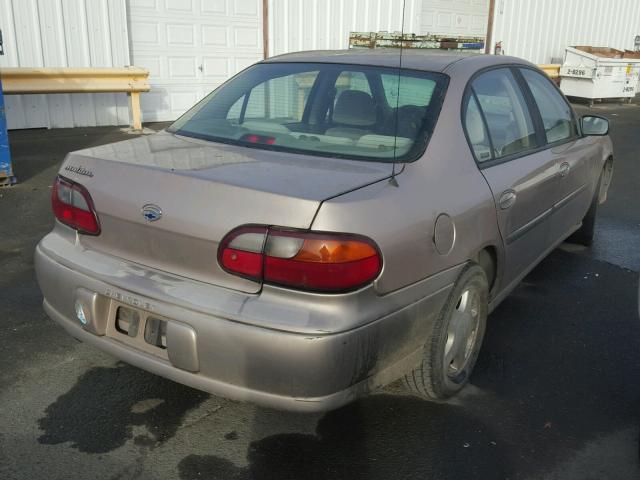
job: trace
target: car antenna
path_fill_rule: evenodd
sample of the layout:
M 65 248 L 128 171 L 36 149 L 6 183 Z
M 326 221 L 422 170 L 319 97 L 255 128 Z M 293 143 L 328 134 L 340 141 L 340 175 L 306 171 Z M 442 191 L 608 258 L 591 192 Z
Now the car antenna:
M 400 41 L 400 47 L 398 71 L 398 79 L 396 101 L 395 117 L 394 138 L 393 160 L 392 169 L 392 173 L 388 183 L 398 188 L 399 185 L 396 179 L 396 156 L 397 146 L 398 124 L 398 115 L 399 103 L 400 85 L 401 77 L 402 59 L 404 39 L 405 8 L 406 4 L 406 0 L 403 0 L 402 9 L 401 34 Z

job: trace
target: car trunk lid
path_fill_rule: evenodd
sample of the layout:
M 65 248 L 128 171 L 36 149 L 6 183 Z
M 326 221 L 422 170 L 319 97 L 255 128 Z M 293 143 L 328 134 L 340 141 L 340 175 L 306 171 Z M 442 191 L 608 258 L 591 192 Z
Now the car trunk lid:
M 227 233 L 237 226 L 248 224 L 276 225 L 294 228 L 309 228 L 320 203 L 326 199 L 389 177 L 393 166 L 388 164 L 299 155 L 212 143 L 162 132 L 158 134 L 87 149 L 69 154 L 61 169 L 60 174 L 85 186 L 91 194 L 100 220 L 102 232 L 99 236 L 80 236 L 83 246 L 110 254 L 144 266 L 213 284 L 252 293 L 260 290 L 260 283 L 232 275 L 222 270 L 217 261 L 218 244 Z

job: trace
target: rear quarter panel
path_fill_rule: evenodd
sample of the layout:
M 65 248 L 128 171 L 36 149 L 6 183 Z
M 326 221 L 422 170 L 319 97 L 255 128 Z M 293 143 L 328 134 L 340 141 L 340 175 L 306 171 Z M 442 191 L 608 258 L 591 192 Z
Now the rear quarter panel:
M 423 156 L 412 163 L 396 165 L 397 171 L 403 170 L 396 178 L 398 187 L 386 180 L 324 202 L 321 206 L 313 223 L 313 229 L 358 233 L 372 238 L 381 248 L 384 263 L 383 271 L 375 283 L 376 291 L 383 294 L 402 288 L 455 265 L 474 259 L 480 249 L 489 245 L 496 247 L 500 269 L 501 241 L 498 231 L 494 200 L 487 184 L 477 167 L 469 149 L 461 126 L 460 109 L 466 76 L 452 77 L 434 133 Z M 450 252 L 438 253 L 434 241 L 434 228 L 437 217 L 442 214 L 450 215 L 455 227 L 455 240 Z

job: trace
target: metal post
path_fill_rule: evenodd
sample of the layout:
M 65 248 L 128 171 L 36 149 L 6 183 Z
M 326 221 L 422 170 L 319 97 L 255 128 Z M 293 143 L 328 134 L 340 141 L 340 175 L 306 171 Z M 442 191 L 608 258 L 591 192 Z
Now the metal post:
M 269 50 L 268 46 L 269 40 L 269 13 L 268 4 L 269 0 L 263 0 L 262 10 L 263 14 L 262 18 L 263 34 L 263 58 L 265 59 L 269 57 Z
M 12 185 L 16 183 L 16 178 L 13 174 L 7 129 L 6 118 L 4 104 L 4 99 L 2 91 L 2 84 L 0 79 L 0 186 Z
M 493 50 L 492 42 L 494 41 L 493 36 L 494 13 L 495 9 L 495 0 L 490 0 L 489 3 L 488 13 L 487 30 L 485 40 L 485 54 L 491 54 Z

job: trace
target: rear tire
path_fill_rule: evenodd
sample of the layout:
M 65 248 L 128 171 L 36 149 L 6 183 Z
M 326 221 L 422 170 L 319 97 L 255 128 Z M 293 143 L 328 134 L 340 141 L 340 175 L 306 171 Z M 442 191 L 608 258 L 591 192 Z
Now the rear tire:
M 471 264 L 463 270 L 433 326 L 431 333 L 424 346 L 421 364 L 411 372 L 405 376 L 405 381 L 409 389 L 428 400 L 437 401 L 445 400 L 460 391 L 466 384 L 475 365 L 485 332 L 488 309 L 488 283 L 484 270 L 478 264 Z

